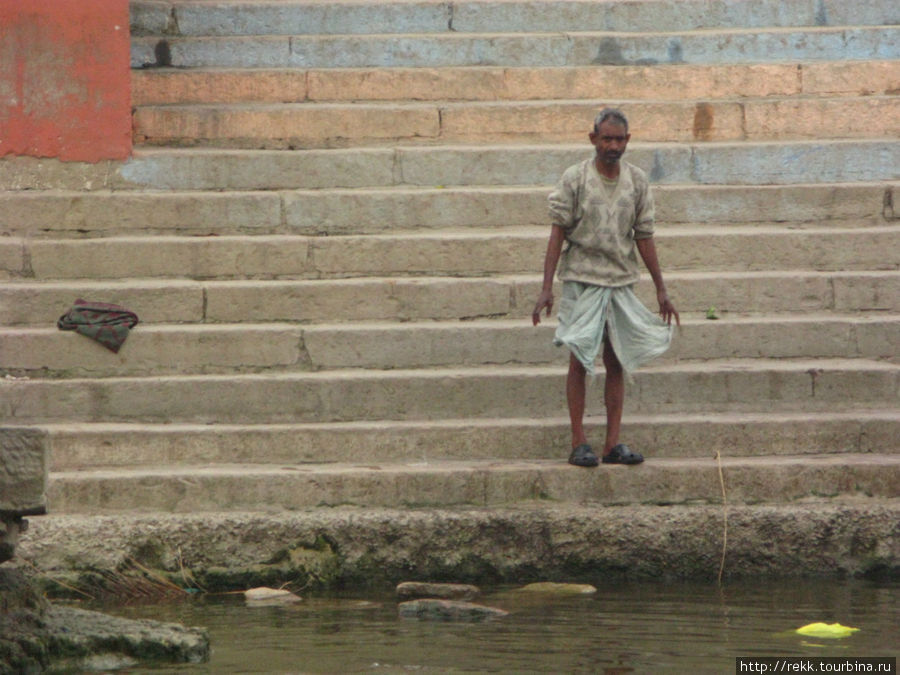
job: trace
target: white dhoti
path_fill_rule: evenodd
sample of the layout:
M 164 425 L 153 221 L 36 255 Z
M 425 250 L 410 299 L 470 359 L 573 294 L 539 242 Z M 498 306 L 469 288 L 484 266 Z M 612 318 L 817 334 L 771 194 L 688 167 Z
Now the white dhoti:
M 645 307 L 634 293 L 631 286 L 615 287 L 605 287 L 568 281 L 564 282 L 554 343 L 559 346 L 565 345 L 583 365 L 589 374 L 594 375 L 594 364 L 602 348 L 604 336 L 607 330 L 612 347 L 625 371 L 630 372 L 665 352 L 670 347 L 673 328 Z

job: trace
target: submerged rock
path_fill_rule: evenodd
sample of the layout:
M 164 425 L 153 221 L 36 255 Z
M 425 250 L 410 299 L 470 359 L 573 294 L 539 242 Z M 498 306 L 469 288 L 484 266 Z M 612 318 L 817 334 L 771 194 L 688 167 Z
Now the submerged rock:
M 49 667 L 83 670 L 107 670 L 150 661 L 163 661 L 179 663 L 197 663 L 207 660 L 209 653 L 209 638 L 205 630 L 149 620 L 129 620 L 87 610 L 52 605 L 39 595 L 28 580 L 19 570 L 2 568 L 0 572 L 0 675 L 42 672 Z
M 546 593 L 564 595 L 593 594 L 597 592 L 596 587 L 586 584 L 556 583 L 558 582 L 540 582 L 527 585 L 518 590 L 523 592 Z
M 460 621 L 477 622 L 506 616 L 509 614 L 505 610 L 467 602 L 436 599 L 419 599 L 398 604 L 398 610 L 401 617 L 441 621 Z
M 260 587 L 246 590 L 244 594 L 247 606 L 253 607 L 266 606 L 276 606 L 291 605 L 302 601 L 301 597 L 285 589 L 276 589 L 265 587 Z
M 71 665 L 101 662 L 112 663 L 124 663 L 150 661 L 165 661 L 177 663 L 200 663 L 208 660 L 210 646 L 208 633 L 203 629 L 145 619 L 133 620 L 116 617 L 97 612 L 62 606 L 51 606 L 44 614 L 43 620 L 51 659 L 56 666 L 59 659 Z
M 396 591 L 398 598 L 405 599 L 431 598 L 453 600 L 472 600 L 480 595 L 480 590 L 477 586 L 466 584 L 432 583 L 424 582 L 403 582 L 397 586 Z

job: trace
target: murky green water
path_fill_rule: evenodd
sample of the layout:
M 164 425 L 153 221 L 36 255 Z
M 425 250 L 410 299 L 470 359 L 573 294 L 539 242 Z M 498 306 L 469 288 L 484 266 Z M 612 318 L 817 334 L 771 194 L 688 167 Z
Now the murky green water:
M 456 673 L 479 672 L 533 673 L 734 673 L 736 656 L 897 656 L 900 650 L 900 583 L 822 582 L 751 582 L 725 586 L 653 583 L 600 585 L 597 595 L 576 597 L 533 596 L 502 590 L 486 593 L 479 602 L 510 611 L 507 617 L 482 624 L 439 623 L 399 618 L 395 600 L 391 595 L 308 599 L 290 608 L 247 608 L 238 597 L 215 597 L 151 606 L 104 608 L 108 612 L 134 618 L 145 617 L 208 628 L 214 649 L 209 663 L 152 669 L 128 669 L 129 673 L 408 673 Z M 791 632 L 800 626 L 819 621 L 857 627 L 861 631 L 841 640 L 805 638 Z

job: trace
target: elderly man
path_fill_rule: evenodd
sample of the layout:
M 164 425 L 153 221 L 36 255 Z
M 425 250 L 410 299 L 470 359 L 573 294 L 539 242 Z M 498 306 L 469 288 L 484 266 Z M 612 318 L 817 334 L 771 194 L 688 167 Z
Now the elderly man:
M 665 289 L 653 238 L 654 204 L 648 178 L 642 170 L 621 160 L 630 139 L 627 118 L 617 109 L 605 109 L 598 114 L 589 138 L 596 151 L 595 156 L 566 169 L 549 198 L 552 226 L 545 259 L 543 287 L 533 311 L 533 325 L 539 324 L 542 310 L 549 316 L 554 302 L 552 288 L 557 265 L 563 286 L 555 344 L 567 346 L 571 353 L 566 388 L 572 435 L 571 465 L 591 467 L 600 463 L 584 432 L 586 373 L 593 374 L 594 362 L 601 352 L 606 373 L 604 398 L 607 416 L 606 437 L 602 455 L 602 463 L 633 464 L 643 462 L 643 455 L 618 442 L 625 397 L 625 375 L 667 350 L 672 336 L 672 318 L 680 325 L 679 316 Z M 659 305 L 659 317 L 655 316 L 637 299 L 631 287 L 639 278 L 637 251 L 654 281 Z

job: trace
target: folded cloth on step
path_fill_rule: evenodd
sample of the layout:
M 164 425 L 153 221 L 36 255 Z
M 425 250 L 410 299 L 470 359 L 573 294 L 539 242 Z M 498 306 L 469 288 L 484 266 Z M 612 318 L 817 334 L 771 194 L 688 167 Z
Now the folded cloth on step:
M 644 306 L 634 293 L 631 286 L 615 287 L 604 287 L 571 281 L 564 282 L 558 317 L 559 322 L 553 342 L 558 346 L 566 345 L 590 374 L 594 375 L 594 362 L 600 353 L 604 336 L 607 332 L 614 351 L 625 371 L 629 373 L 669 349 L 672 337 L 672 328 Z
M 129 332 L 139 321 L 138 316 L 125 308 L 114 304 L 95 302 L 89 302 L 78 298 L 71 309 L 64 315 L 59 318 L 57 325 L 60 330 L 73 330 L 80 334 L 90 337 L 112 351 L 117 353 L 128 336 Z

